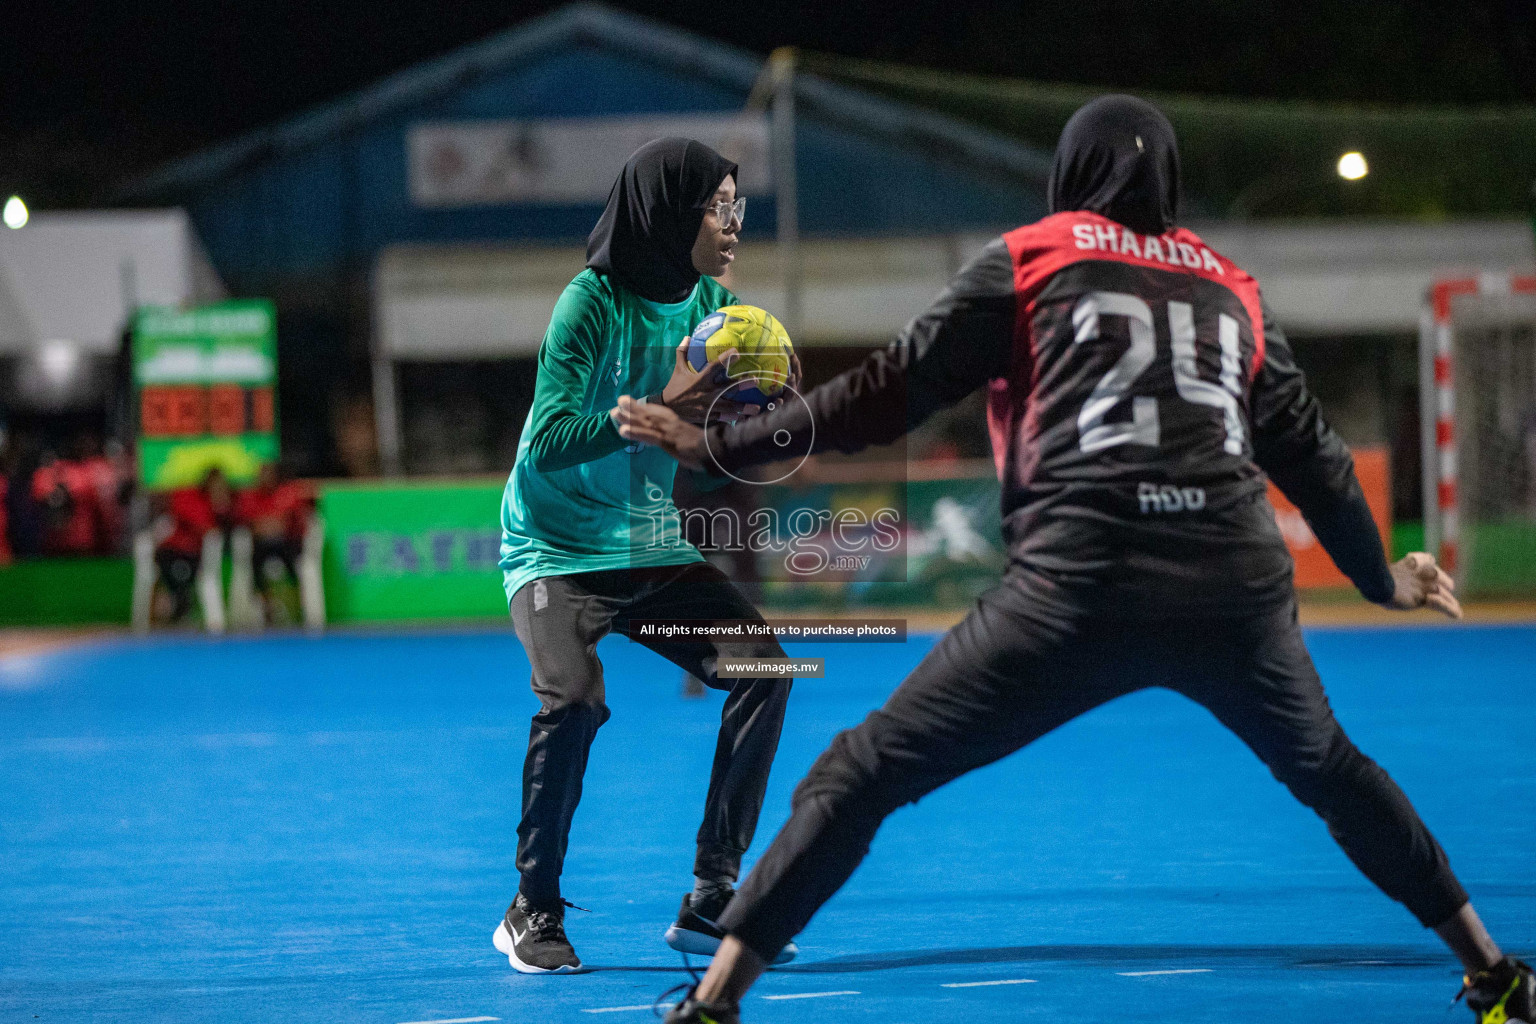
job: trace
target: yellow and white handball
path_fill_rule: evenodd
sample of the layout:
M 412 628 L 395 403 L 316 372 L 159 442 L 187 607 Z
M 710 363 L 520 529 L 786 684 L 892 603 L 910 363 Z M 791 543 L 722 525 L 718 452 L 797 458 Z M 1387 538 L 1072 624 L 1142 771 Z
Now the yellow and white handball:
M 745 305 L 730 305 L 722 308 L 701 321 L 691 334 L 687 354 L 689 364 L 697 371 L 730 349 L 735 348 L 739 356 L 729 364 L 728 372 L 735 384 L 728 397 L 741 402 L 768 405 L 781 395 L 789 379 L 793 347 L 786 330 L 777 318 L 760 307 Z

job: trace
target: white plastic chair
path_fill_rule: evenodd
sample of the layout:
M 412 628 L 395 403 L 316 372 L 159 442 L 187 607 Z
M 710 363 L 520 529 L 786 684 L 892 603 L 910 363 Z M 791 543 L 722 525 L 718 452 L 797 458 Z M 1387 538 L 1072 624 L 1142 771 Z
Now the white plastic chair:
M 214 634 L 222 634 L 226 628 L 226 614 L 222 591 L 222 573 L 224 542 L 222 531 L 214 529 L 205 533 L 196 587 L 207 631 Z
M 134 575 L 131 620 L 134 633 L 146 634 L 150 631 L 153 593 L 158 577 L 158 568 L 155 562 L 154 555 L 157 542 L 155 523 L 148 528 L 139 531 L 134 535 L 133 546 Z
M 298 579 L 303 616 L 306 629 L 315 632 L 323 630 L 326 624 L 326 613 L 323 583 L 322 558 L 324 542 L 324 521 L 319 515 L 312 515 L 307 523 L 297 568 Z
M 265 624 L 261 608 L 256 596 L 255 573 L 253 564 L 254 550 L 254 539 L 250 529 L 242 526 L 233 529 L 230 536 L 231 566 L 228 603 L 230 628 L 260 630 Z

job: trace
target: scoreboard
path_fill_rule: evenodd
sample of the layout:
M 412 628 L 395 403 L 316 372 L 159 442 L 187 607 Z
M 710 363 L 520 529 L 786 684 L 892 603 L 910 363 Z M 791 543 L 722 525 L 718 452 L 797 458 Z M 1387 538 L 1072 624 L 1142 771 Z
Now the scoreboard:
M 210 436 L 228 437 L 250 433 L 271 433 L 275 426 L 274 396 L 272 386 L 248 387 L 233 383 L 208 384 L 147 385 L 140 390 L 140 429 L 142 438 L 155 440 Z
M 137 399 L 140 481 L 150 489 L 164 489 L 194 485 L 215 465 L 236 485 L 253 481 L 262 464 L 277 459 L 275 310 L 267 300 L 236 300 L 188 310 L 148 307 L 138 312 L 133 331 L 133 376 Z

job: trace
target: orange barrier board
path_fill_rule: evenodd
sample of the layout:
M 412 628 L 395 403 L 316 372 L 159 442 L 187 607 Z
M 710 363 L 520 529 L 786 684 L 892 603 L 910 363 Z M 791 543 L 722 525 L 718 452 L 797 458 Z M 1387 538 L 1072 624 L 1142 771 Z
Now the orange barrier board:
M 1269 499 L 1274 508 L 1278 526 L 1295 561 L 1295 582 L 1298 589 L 1348 587 L 1351 583 L 1334 565 L 1297 508 L 1285 498 L 1274 484 L 1269 483 Z M 1390 469 L 1387 450 L 1380 445 L 1353 449 L 1356 472 L 1386 550 L 1391 551 Z

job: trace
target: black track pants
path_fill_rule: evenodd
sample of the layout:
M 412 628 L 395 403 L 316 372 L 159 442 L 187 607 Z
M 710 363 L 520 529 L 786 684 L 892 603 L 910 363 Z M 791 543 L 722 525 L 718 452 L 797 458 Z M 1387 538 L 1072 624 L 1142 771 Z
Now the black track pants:
M 580 796 L 589 750 L 599 727 L 608 719 L 602 665 L 595 652 L 596 643 L 611 631 L 627 635 L 629 619 L 761 620 L 758 612 L 719 570 L 704 562 L 672 566 L 595 572 L 543 578 L 521 586 L 511 601 L 512 622 L 532 664 L 532 686 L 542 705 L 533 718 L 523 778 L 523 799 L 516 864 L 521 875 L 520 890 L 532 899 L 558 895 L 569 830 Z M 787 704 L 790 682 L 784 679 L 718 679 L 714 668 L 719 657 L 784 657 L 781 647 L 772 639 L 743 642 L 685 642 L 632 637 L 714 688 L 730 692 L 724 705 L 694 869 L 699 877 L 734 881 L 756 827 Z
M 1443 852 L 1397 785 L 1349 740 L 1334 718 L 1302 639 L 1293 603 L 1246 617 L 1155 621 L 1107 620 L 1046 605 L 1003 584 L 984 595 L 970 615 L 946 635 L 885 703 L 860 725 L 838 734 L 794 792 L 792 815 L 727 908 L 719 924 L 769 961 L 852 875 L 886 815 L 971 770 L 991 763 L 1110 699 L 1147 687 L 1168 687 L 1203 705 L 1248 745 L 1292 793 L 1321 817 L 1347 856 L 1387 895 L 1404 904 L 1427 926 L 1440 924 L 1468 901 Z

